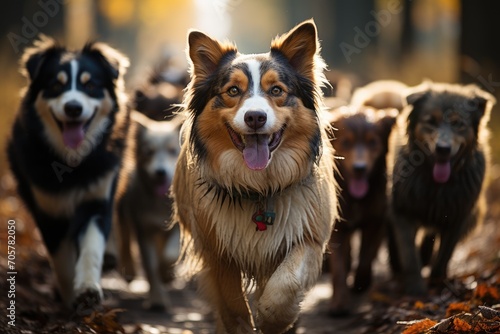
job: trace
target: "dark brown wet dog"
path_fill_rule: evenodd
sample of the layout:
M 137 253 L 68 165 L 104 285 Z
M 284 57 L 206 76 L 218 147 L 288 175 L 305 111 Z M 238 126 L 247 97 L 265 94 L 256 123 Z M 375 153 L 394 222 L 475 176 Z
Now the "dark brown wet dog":
M 387 183 L 386 172 L 386 157 L 388 150 L 388 138 L 398 113 L 398 109 L 383 109 L 379 110 L 364 106 L 348 106 L 332 111 L 332 124 L 337 130 L 332 143 L 339 157 L 336 161 L 339 171 L 336 175 L 337 180 L 341 188 L 340 202 L 342 219 L 336 223 L 331 239 L 330 269 L 332 273 L 332 281 L 334 291 L 330 306 L 330 315 L 335 316 L 344 315 L 350 311 L 350 293 L 346 280 L 351 268 L 351 236 L 357 230 L 361 230 L 361 247 L 359 255 L 359 264 L 355 274 L 354 291 L 364 291 L 369 287 L 372 275 L 372 264 L 385 234 L 385 217 L 387 204 L 386 187 Z
M 392 225 L 395 238 L 397 255 L 400 260 L 396 269 L 401 271 L 405 293 L 413 295 L 423 295 L 427 287 L 421 274 L 422 266 L 432 262 L 430 282 L 440 284 L 446 278 L 448 263 L 458 242 L 470 232 L 482 218 L 484 210 L 484 193 L 488 159 L 487 131 L 486 127 L 491 107 L 496 101 L 491 95 L 472 85 L 466 86 L 431 83 L 424 83 L 407 96 L 408 107 L 404 111 L 398 125 L 398 136 L 394 137 L 395 159 L 392 180 Z M 426 232 L 422 242 L 419 255 L 414 241 L 419 228 L 424 228 Z M 434 240 L 438 237 L 440 241 L 439 251 L 433 255 Z

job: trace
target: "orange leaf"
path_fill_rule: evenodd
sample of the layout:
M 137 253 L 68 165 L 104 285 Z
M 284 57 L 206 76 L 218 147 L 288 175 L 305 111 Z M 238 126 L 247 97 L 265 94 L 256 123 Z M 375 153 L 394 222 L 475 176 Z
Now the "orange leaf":
M 446 311 L 446 317 L 450 317 L 450 316 L 464 312 L 470 312 L 470 307 L 468 304 L 461 302 L 457 302 L 459 303 L 450 303 Z
M 461 332 L 470 332 L 470 331 L 472 328 L 472 326 L 466 322 L 458 318 L 455 318 L 453 321 L 454 329 Z
M 429 329 L 436 324 L 436 322 L 427 318 L 413 324 L 402 332 L 402 334 L 419 334 L 423 333 L 427 330 Z
M 416 301 L 414 305 L 414 308 L 419 310 L 424 309 L 425 304 L 421 301 Z

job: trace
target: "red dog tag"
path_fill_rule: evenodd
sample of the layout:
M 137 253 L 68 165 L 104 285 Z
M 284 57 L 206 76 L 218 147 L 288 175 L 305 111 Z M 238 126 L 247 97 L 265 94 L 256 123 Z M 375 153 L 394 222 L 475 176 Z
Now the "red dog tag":
M 258 210 L 258 211 L 254 213 L 252 217 L 252 221 L 257 225 L 256 230 L 259 231 L 263 231 L 267 229 L 267 225 L 273 225 L 275 217 L 275 213 L 261 210 Z
M 252 221 L 257 225 L 256 230 L 259 231 L 263 231 L 267 229 L 267 226 L 265 222 L 265 215 L 263 210 L 258 210 L 258 211 L 254 213 L 252 217 Z

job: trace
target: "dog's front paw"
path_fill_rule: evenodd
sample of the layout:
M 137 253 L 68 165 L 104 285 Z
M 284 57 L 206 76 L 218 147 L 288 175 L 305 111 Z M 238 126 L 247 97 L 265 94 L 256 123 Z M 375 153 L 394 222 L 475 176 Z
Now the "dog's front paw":
M 81 316 L 88 315 L 92 311 L 96 309 L 100 306 L 102 299 L 102 293 L 96 290 L 88 289 L 78 294 L 73 303 L 73 306 L 77 314 Z
M 95 283 L 86 284 L 79 287 L 75 289 L 75 295 L 76 297 L 73 304 L 76 310 L 83 310 L 94 309 L 101 304 L 101 302 L 103 299 L 103 293 L 101 288 L 99 284 Z

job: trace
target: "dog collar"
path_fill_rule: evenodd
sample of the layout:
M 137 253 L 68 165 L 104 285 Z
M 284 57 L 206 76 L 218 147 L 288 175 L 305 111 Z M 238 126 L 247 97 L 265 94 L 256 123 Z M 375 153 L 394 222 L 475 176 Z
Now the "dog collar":
M 267 230 L 267 226 L 273 225 L 275 218 L 274 205 L 272 197 L 266 197 L 265 201 L 260 201 L 258 203 L 258 208 L 256 212 L 252 216 L 252 220 L 256 225 L 256 231 L 263 231 Z M 264 206 L 263 202 L 265 202 Z
M 248 190 L 244 191 L 234 191 L 200 180 L 200 185 L 206 184 L 207 188 L 204 196 L 205 196 L 215 190 L 214 198 L 223 202 L 228 197 L 233 204 L 239 202 L 241 207 L 241 200 L 248 200 L 256 203 L 257 208 L 251 218 L 253 223 L 256 224 L 256 231 L 263 231 L 267 230 L 267 227 L 273 225 L 275 220 L 276 214 L 274 210 L 274 196 L 291 187 L 299 185 L 309 184 L 312 178 L 312 173 L 297 184 L 288 186 L 285 188 L 265 195 L 259 192 L 252 191 Z

